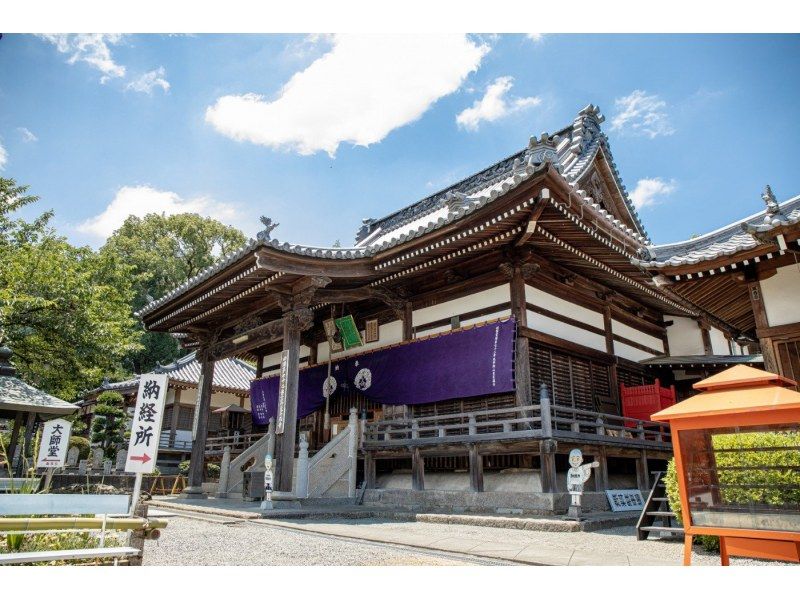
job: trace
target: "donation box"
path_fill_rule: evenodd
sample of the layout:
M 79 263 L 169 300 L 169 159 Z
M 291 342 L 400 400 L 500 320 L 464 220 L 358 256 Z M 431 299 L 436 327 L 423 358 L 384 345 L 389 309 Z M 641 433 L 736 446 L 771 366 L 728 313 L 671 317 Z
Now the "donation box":
M 728 565 L 729 555 L 800 562 L 800 394 L 793 389 L 797 382 L 741 364 L 692 385 L 700 393 L 684 401 L 653 414 L 652 420 L 670 423 L 680 493 L 683 524 L 685 529 L 684 564 L 690 565 L 692 540 L 695 535 L 719 536 L 722 565 Z

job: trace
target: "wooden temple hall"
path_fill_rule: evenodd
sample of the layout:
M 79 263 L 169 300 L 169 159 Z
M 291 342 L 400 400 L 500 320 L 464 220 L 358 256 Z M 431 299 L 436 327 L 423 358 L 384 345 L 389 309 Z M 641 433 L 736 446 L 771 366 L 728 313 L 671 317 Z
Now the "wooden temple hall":
M 653 246 L 619 177 L 598 108 L 589 104 L 565 129 L 532 138 L 522 150 L 443 190 L 384 217 L 364 219 L 352 248 L 311 247 L 274 240 L 271 225 L 237 252 L 144 308 L 139 314 L 148 330 L 174 333 L 197 352 L 203 371 L 188 491 L 200 493 L 206 447 L 210 395 L 215 361 L 238 356 L 258 363 L 250 397 L 254 432 L 274 432 L 275 488 L 282 492 L 298 491 L 294 463 L 299 450 L 330 457 L 325 447 L 357 419 L 357 481 L 373 491 L 396 495 L 435 490 L 464 495 L 510 493 L 557 495 L 564 491 L 568 452 L 575 447 L 601 464 L 588 489 L 649 487 L 649 472 L 662 469 L 672 453 L 669 426 L 649 421 L 650 414 L 686 396 L 693 381 L 738 362 L 768 368 L 796 380 L 800 371 L 800 327 L 795 302 L 800 283 L 796 261 L 800 228 L 800 197 L 780 204 L 765 190 L 766 208 L 754 197 L 754 216 L 684 243 Z M 338 471 L 330 471 L 325 485 L 303 486 L 301 495 L 329 495 Z M 326 468 L 321 458 L 312 467 Z

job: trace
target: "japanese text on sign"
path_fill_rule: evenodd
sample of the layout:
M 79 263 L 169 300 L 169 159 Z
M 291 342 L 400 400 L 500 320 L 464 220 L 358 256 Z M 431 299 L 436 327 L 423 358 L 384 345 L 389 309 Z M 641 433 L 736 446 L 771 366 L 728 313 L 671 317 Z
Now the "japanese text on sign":
M 146 374 L 141 377 L 139 387 L 136 404 L 132 419 L 131 434 L 129 442 L 125 471 L 137 473 L 151 473 L 154 469 L 157 457 L 159 440 L 168 383 L 167 374 Z

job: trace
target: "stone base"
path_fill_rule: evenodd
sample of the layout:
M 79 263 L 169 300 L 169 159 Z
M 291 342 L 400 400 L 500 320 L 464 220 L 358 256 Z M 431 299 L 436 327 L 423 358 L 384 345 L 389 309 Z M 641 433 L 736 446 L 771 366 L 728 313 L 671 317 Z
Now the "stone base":
M 391 489 L 374 489 L 365 491 L 364 500 L 365 505 L 388 508 L 400 508 L 418 512 L 426 511 L 460 513 L 504 513 L 546 515 L 565 515 L 572 499 L 567 492 L 549 493 L 444 491 L 440 490 L 426 490 L 422 491 Z M 582 495 L 583 512 L 596 512 L 611 511 L 605 493 L 597 492 L 587 492 Z
M 185 488 L 183 492 L 179 496 L 186 499 L 206 499 L 210 497 L 208 495 L 201 486 L 190 486 Z
M 261 502 L 261 508 L 265 510 L 298 510 L 302 508 L 302 506 L 300 502 L 292 492 L 283 492 L 275 491 L 271 493 L 271 500 L 265 500 Z

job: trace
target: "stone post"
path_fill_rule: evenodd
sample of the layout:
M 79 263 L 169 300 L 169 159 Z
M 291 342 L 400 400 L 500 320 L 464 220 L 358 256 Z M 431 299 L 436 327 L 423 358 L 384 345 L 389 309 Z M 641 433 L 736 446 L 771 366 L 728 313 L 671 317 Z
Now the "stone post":
M 216 496 L 219 498 L 227 498 L 228 485 L 231 457 L 231 447 L 227 444 L 223 450 L 223 455 L 220 467 L 220 476 Z
M 276 442 L 275 427 L 275 417 L 269 419 L 268 428 L 267 433 L 269 437 L 267 449 L 267 454 L 274 459 L 275 453 Z
M 420 453 L 419 447 L 412 447 L 412 489 L 416 491 L 420 491 L 424 490 L 424 458 Z
M 542 435 L 545 438 L 551 438 L 553 433 L 552 424 L 551 403 L 546 383 L 542 383 L 540 387 L 539 399 Z
M 469 447 L 469 461 L 470 489 L 474 492 L 484 492 L 483 467 L 483 459 L 476 444 L 471 444 Z
M 358 447 L 359 431 L 357 409 L 352 407 L 349 413 L 349 421 L 348 426 L 350 429 L 348 441 L 348 454 L 350 461 L 350 468 L 348 474 L 348 497 L 353 498 L 356 496 L 357 462 L 358 462 Z
M 202 384 L 198 389 L 200 396 L 196 406 L 199 411 L 196 415 L 197 421 L 197 430 L 193 439 L 188 480 L 188 486 L 184 491 L 186 495 L 195 498 L 204 498 L 202 487 L 205 465 L 205 446 L 207 438 L 208 426 L 214 371 L 214 362 L 206 349 L 198 352 L 201 365 L 201 378 Z
M 308 498 L 309 494 L 309 458 L 308 451 L 309 445 L 304 434 L 300 437 L 297 468 L 296 493 L 296 498 L 301 499 Z

